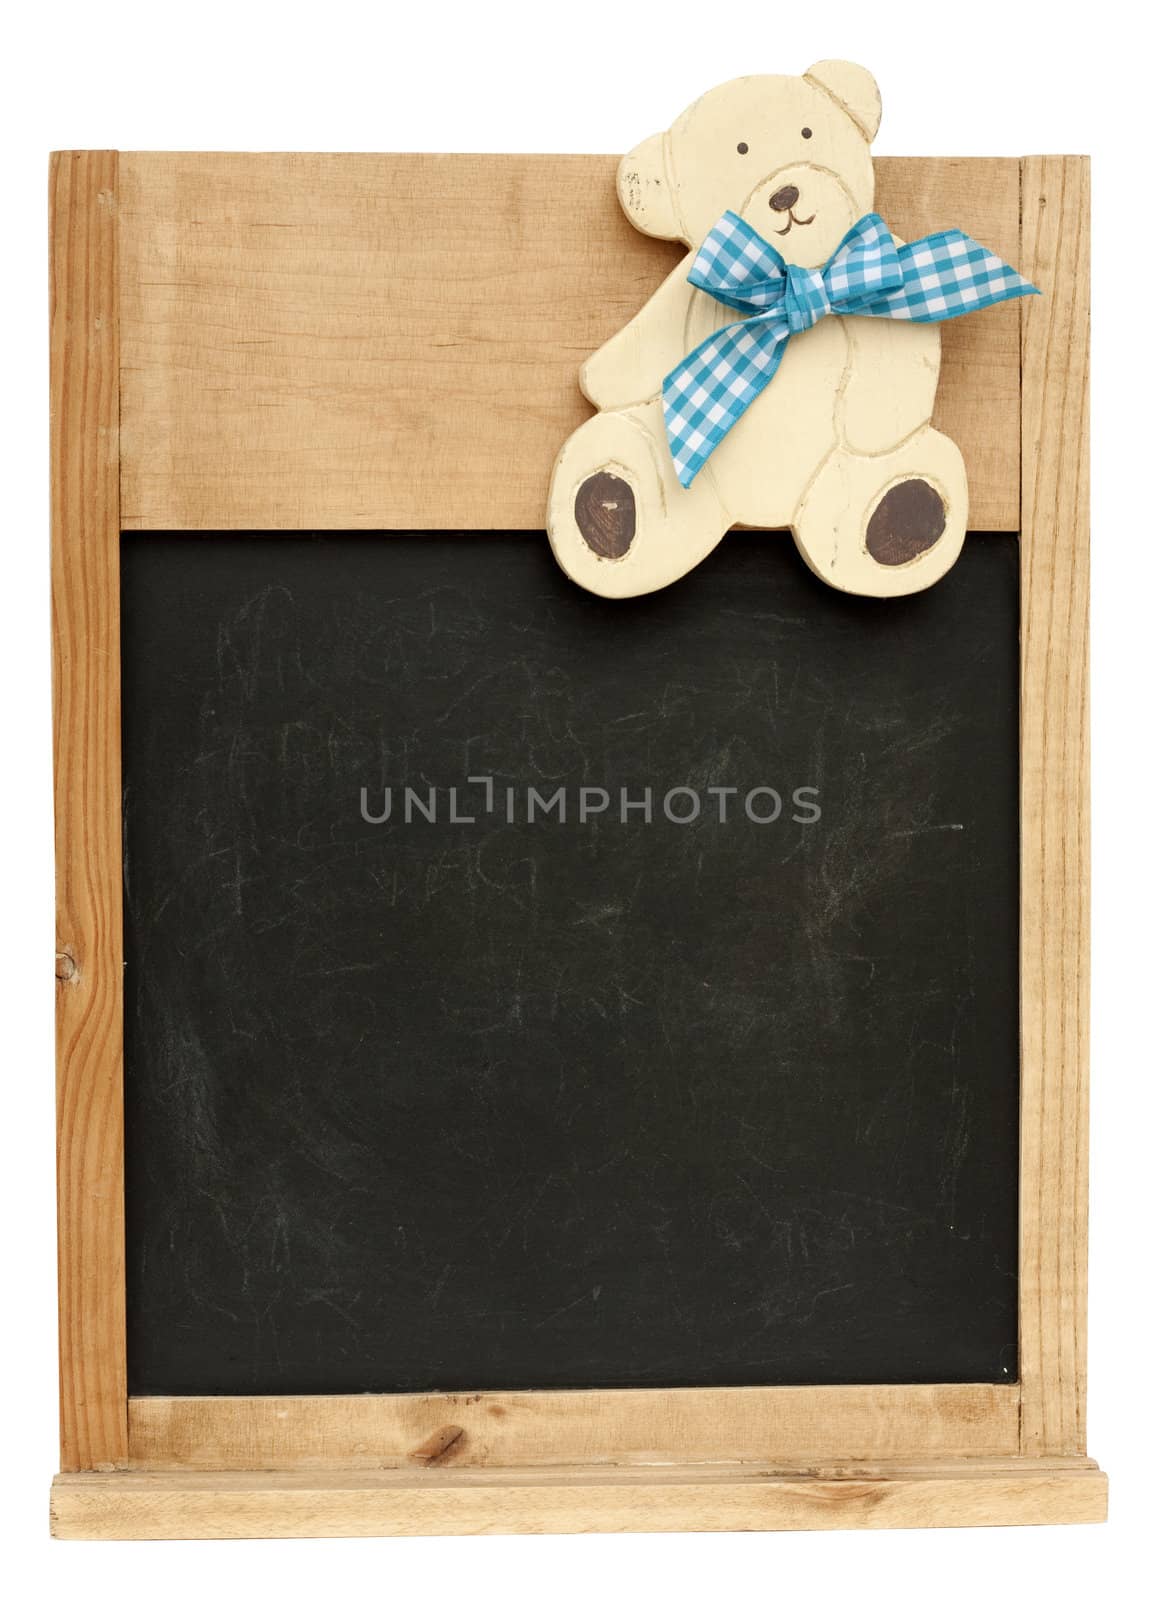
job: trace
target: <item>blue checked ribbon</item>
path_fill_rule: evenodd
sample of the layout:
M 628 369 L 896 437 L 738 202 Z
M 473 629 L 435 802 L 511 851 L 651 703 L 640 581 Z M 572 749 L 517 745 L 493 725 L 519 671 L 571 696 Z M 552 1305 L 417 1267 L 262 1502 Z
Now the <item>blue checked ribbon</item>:
M 1006 263 L 960 230 L 950 229 L 898 247 L 882 219 L 873 212 L 853 225 L 822 270 L 811 270 L 787 264 L 777 250 L 736 214 L 728 210 L 709 232 L 698 251 L 687 281 L 726 305 L 749 315 L 707 337 L 663 380 L 662 395 L 667 432 L 675 470 L 684 488 L 689 486 L 709 456 L 775 374 L 790 339 L 830 314 L 881 317 L 918 322 L 941 322 L 1005 300 L 1040 292 Z

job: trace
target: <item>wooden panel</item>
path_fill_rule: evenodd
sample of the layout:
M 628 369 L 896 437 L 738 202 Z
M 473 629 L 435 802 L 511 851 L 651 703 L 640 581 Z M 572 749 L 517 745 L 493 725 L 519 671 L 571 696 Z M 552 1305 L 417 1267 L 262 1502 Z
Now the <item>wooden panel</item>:
M 1022 746 L 1022 1046 L 1020 1371 L 1023 1391 L 1022 1446 L 1025 1452 L 1051 1456 L 1084 1451 L 1087 1209 L 1088 1029 L 1088 465 L 1089 165 L 1084 158 L 1046 157 L 1024 162 L 1022 267 L 1044 294 L 1021 302 L 1023 323 Z
M 57 917 L 57 1078 L 61 1452 L 63 1469 L 124 1465 L 127 1457 L 123 1189 L 121 845 L 120 834 L 118 369 L 117 226 L 118 156 L 112 152 L 63 152 L 53 156 L 50 174 L 52 577 Z
M 459 1469 L 613 1462 L 625 1464 L 843 1459 L 1014 1454 L 1019 1445 L 1018 1388 L 1013 1385 L 940 1385 L 648 1390 L 238 1398 L 131 1398 L 130 1445 L 133 1465 L 198 1468 L 395 1467 L 423 1459 Z
M 578 365 L 638 309 L 680 256 L 679 247 L 642 236 L 624 220 L 614 194 L 615 157 L 135 154 L 121 158 L 123 523 L 126 528 L 541 528 L 551 467 L 564 439 L 591 411 L 577 389 Z M 971 526 L 997 530 L 1019 526 L 1018 319 L 1010 304 L 947 325 L 937 421 L 961 446 L 970 472 Z M 905 237 L 955 223 L 1012 259 L 1018 244 L 1018 161 L 902 159 L 878 162 L 878 206 Z
M 934 423 L 959 445 L 966 463 L 970 498 L 969 527 L 980 531 L 1016 531 L 1020 525 L 1020 302 L 1008 302 L 942 325 L 942 362 Z M 915 238 L 949 225 L 962 228 L 1010 263 L 1019 268 L 1020 162 L 1003 158 L 902 158 L 877 161 L 877 209 L 903 239 Z
M 841 1465 L 792 1475 L 775 1469 L 585 1469 L 564 1473 L 484 1471 L 447 1473 L 421 1468 L 379 1473 L 157 1473 L 81 1474 L 56 1479 L 51 1500 L 52 1531 L 62 1539 L 132 1539 L 365 1536 L 484 1533 L 710 1531 L 1026 1525 L 1103 1521 L 1106 1512 L 1107 1482 L 1091 1461 L 1040 1461 L 1025 1467 L 1016 1463 L 892 1464 L 869 1469 Z

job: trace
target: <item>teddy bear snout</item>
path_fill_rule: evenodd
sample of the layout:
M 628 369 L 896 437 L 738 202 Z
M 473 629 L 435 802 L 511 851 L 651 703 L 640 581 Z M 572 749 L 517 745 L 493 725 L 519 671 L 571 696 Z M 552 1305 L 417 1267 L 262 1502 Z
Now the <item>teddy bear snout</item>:
M 776 212 L 783 212 L 792 210 L 799 201 L 799 189 L 792 184 L 788 184 L 775 191 L 769 198 L 769 206 Z

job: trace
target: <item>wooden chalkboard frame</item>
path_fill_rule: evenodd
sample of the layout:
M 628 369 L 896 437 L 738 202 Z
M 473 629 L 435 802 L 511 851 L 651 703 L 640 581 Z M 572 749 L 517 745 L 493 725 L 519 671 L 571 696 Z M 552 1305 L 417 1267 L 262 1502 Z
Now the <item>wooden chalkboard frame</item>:
M 580 359 L 626 318 L 673 262 L 675 249 L 635 234 L 613 202 L 611 158 L 177 155 L 58 152 L 51 165 L 52 576 L 58 915 L 57 1032 L 61 1467 L 51 1495 L 54 1532 L 76 1538 L 975 1525 L 1099 1521 L 1106 1513 L 1106 1479 L 1085 1453 L 1088 921 L 1087 633 L 1088 587 L 1087 420 L 1089 173 L 1086 157 L 878 161 L 879 207 L 905 237 L 956 223 L 1013 260 L 1044 294 L 947 327 L 938 415 L 968 458 L 974 528 L 1019 534 L 1021 551 L 1021 950 L 1020 1371 L 1017 1383 L 251 1398 L 127 1397 L 123 1178 L 119 547 L 122 529 L 541 527 L 545 481 L 558 443 L 586 411 L 573 382 Z M 476 191 L 480 275 L 454 282 L 444 210 Z M 450 322 L 469 338 L 494 337 L 493 363 L 451 362 Z M 523 248 L 538 319 L 517 316 L 511 264 Z M 488 402 L 501 384 L 513 385 L 510 416 Z M 552 203 L 567 184 L 577 195 L 573 218 Z

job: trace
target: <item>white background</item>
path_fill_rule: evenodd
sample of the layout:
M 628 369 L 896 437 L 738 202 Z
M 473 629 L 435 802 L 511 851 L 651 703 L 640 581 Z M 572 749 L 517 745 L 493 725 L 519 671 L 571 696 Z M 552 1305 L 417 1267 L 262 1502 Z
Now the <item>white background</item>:
M 1053 1587 L 1075 1597 L 1147 1588 L 1169 1569 L 1170 1290 L 1171 854 L 1169 649 L 1173 638 L 1170 413 L 1169 64 L 1153 35 L 1159 8 L 999 5 L 893 0 L 796 5 L 592 0 L 581 6 L 423 0 L 419 6 L 163 4 L 57 2 L 35 21 L 28 3 L 6 23 L 3 295 L 0 646 L 3 885 L 1 937 L 5 1319 L 0 1408 L 4 1566 L 18 1594 L 110 1596 L 282 1593 L 527 1594 L 760 1594 L 1014 1596 Z M 47 1539 L 46 1497 L 56 1452 L 53 1191 L 53 955 L 48 576 L 45 204 L 47 151 L 63 147 L 621 152 L 666 123 L 704 88 L 743 72 L 801 72 L 812 60 L 839 55 L 863 61 L 878 77 L 886 105 L 877 154 L 1092 153 L 1095 185 L 1093 585 L 1094 881 L 1090 1448 L 1111 1474 L 1111 1522 L 1099 1528 L 731 1536 L 633 1536 L 177 1545 L 55 1545 Z M 478 193 L 469 183 L 469 238 L 475 240 Z

